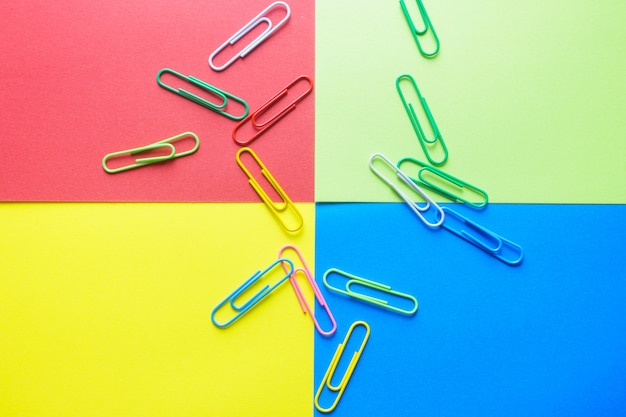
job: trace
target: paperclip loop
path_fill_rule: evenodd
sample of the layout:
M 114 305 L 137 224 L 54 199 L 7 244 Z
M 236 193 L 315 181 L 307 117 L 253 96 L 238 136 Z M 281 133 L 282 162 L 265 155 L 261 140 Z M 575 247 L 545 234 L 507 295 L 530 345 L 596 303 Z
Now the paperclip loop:
M 411 315 L 415 314 L 418 308 L 418 303 L 415 297 L 407 294 L 392 290 L 391 286 L 383 284 L 351 274 L 335 268 L 331 268 L 324 273 L 323 278 L 323 283 L 331 291 L 345 295 L 401 314 L 407 315 Z M 350 288 L 355 285 L 379 291 L 382 293 L 409 300 L 413 306 L 410 310 L 397 307 L 390 305 L 389 301 L 356 292 Z M 345 285 L 344 289 L 334 287 L 328 283 L 328 276 L 333 273 L 346 277 L 348 280 Z
M 145 166 L 150 164 L 167 161 L 176 158 L 182 157 L 194 153 L 199 147 L 199 139 L 193 132 L 186 132 L 146 146 L 131 149 L 108 154 L 103 158 L 102 163 L 103 168 L 106 172 L 111 174 Z M 132 155 L 151 150 L 160 149 L 162 148 L 170 152 L 165 155 L 155 156 L 135 159 L 135 163 L 116 168 L 109 168 L 107 164 L 110 159 L 123 155 Z M 171 143 L 175 141 L 181 140 L 188 137 L 194 138 L 195 143 L 194 147 L 189 150 L 177 153 L 175 148 Z
M 213 310 L 211 314 L 211 319 L 214 325 L 221 328 L 228 327 L 268 296 L 291 276 L 293 272 L 293 264 L 291 260 L 283 258 L 279 258 L 263 271 L 257 271 L 247 280 L 231 294 L 218 304 Z M 237 299 L 250 287 L 265 275 L 271 272 L 279 264 L 286 264 L 290 266 L 286 270 L 286 275 L 278 280 L 275 284 L 271 285 L 267 284 L 260 290 L 241 305 L 236 304 Z M 215 313 L 228 303 L 230 307 L 238 313 L 225 323 L 219 323 L 215 318 Z
M 308 76 L 302 75 L 297 78 L 289 84 L 282 90 L 271 98 L 257 110 L 239 122 L 233 130 L 232 135 L 233 140 L 238 144 L 244 146 L 249 144 L 260 136 L 268 129 L 289 113 L 295 109 L 297 104 L 305 98 L 313 89 L 313 81 Z M 293 100 L 286 106 L 268 120 L 261 123 L 258 120 L 259 116 L 263 114 L 283 97 L 287 95 L 289 89 L 301 81 L 306 81 L 309 85 L 308 89 Z M 253 126 L 257 131 L 252 137 L 244 140 L 237 139 L 237 131 L 248 122 L 249 119 Z
M 296 253 L 302 265 L 302 267 L 295 268 L 290 278 L 290 282 L 298 299 L 303 312 L 306 314 L 307 312 L 313 321 L 315 327 L 320 334 L 324 336 L 330 336 L 336 331 L 337 325 L 335 320 L 310 270 L 301 253 L 297 247 L 292 245 L 284 245 L 279 252 L 279 257 L 284 257 L 285 251 L 292 250 Z M 326 331 L 322 329 L 315 315 L 314 309 L 310 306 L 305 297 L 300 286 L 297 281 L 297 272 L 302 272 L 305 276 L 314 292 L 314 296 L 320 306 L 324 308 L 329 318 L 332 327 L 330 330 Z M 282 267 L 286 270 L 285 266 Z
M 249 179 L 249 183 L 269 209 L 270 211 L 284 229 L 289 232 L 298 232 L 303 226 L 303 220 L 302 216 L 295 205 L 252 149 L 246 147 L 240 149 L 236 155 L 237 163 Z M 242 153 L 249 153 L 261 169 L 261 173 L 267 180 L 281 199 L 283 201 L 279 203 L 274 202 L 265 191 L 242 162 L 240 158 Z M 296 220 L 296 224 L 291 227 L 284 222 L 280 214 L 290 209 Z
M 239 121 L 247 116 L 249 112 L 248 104 L 242 99 L 192 76 L 186 76 L 168 68 L 159 71 L 156 78 L 158 85 L 165 89 L 181 96 L 215 112 L 233 120 Z M 216 96 L 221 100 L 221 103 L 213 103 L 182 88 L 176 89 L 163 83 L 161 77 L 163 73 L 168 73 Z M 239 116 L 228 113 L 225 109 L 230 99 L 240 103 L 244 108 L 244 113 Z
M 407 203 L 411 209 L 425 225 L 432 228 L 440 226 L 443 223 L 445 215 L 440 206 L 434 201 L 403 172 L 396 167 L 392 162 L 383 155 L 379 153 L 376 153 L 371 156 L 369 164 L 371 170 L 384 182 L 395 191 L 397 195 Z M 383 160 L 391 169 L 395 171 L 397 175 L 409 188 L 417 193 L 426 200 L 425 206 L 421 206 L 414 201 L 390 180 L 380 173 L 374 166 L 374 162 L 376 158 Z M 441 218 L 435 222 L 429 222 L 422 214 L 430 209 L 431 205 L 435 208 Z
M 488 202 L 488 196 L 485 191 L 462 180 L 449 174 L 438 168 L 429 165 L 412 157 L 407 157 L 400 160 L 397 165 L 398 169 L 402 169 L 402 164 L 407 163 L 412 163 L 420 166 L 417 173 L 417 178 L 409 176 L 409 178 L 417 184 L 448 198 L 453 201 L 462 202 L 474 208 L 482 208 L 486 206 Z M 442 180 L 462 190 L 468 190 L 468 192 L 481 198 L 478 203 L 470 201 L 466 198 L 448 189 L 442 188 L 434 182 L 425 177 L 425 173 L 430 173 Z
M 456 235 L 464 239 L 503 262 L 513 266 L 520 264 L 523 258 L 523 249 L 515 243 L 470 220 L 449 208 L 445 206 L 443 209 L 446 214 L 446 219 L 441 226 Z M 458 227 L 454 227 L 450 224 L 454 222 L 458 223 Z
M 424 153 L 429 161 L 434 165 L 441 165 L 445 163 L 448 157 L 448 152 L 447 147 L 427 103 L 425 98 L 421 94 L 419 89 L 413 77 L 408 74 L 403 74 L 396 79 L 396 88 L 411 122 L 412 126 Z M 406 79 L 410 81 L 418 96 L 422 107 L 426 115 L 434 133 L 434 137 L 431 139 L 427 138 L 417 116 L 414 105 L 407 101 L 401 88 L 400 83 L 402 79 Z M 433 145 L 439 142 L 442 148 L 443 156 L 441 160 L 435 160 L 431 155 L 427 145 Z
M 284 2 L 278 1 L 273 3 L 265 9 L 258 15 L 245 25 L 230 38 L 215 50 L 210 56 L 208 60 L 209 66 L 216 71 L 223 71 L 239 58 L 243 58 L 285 24 L 288 20 L 290 16 L 290 7 Z M 212 62 L 217 55 L 230 45 L 233 45 L 240 40 L 247 34 L 251 32 L 255 27 L 265 22 L 268 26 L 258 37 L 222 66 L 217 66 Z M 274 26 L 269 18 L 265 16 L 273 7 L 282 6 L 286 9 L 286 16 Z
M 314 404 L 318 411 L 325 413 L 333 411 L 336 407 L 345 390 L 348 383 L 361 356 L 370 335 L 370 327 L 365 321 L 355 321 L 350 327 L 342 343 L 340 343 L 320 384 L 315 396 Z M 353 355 L 344 375 L 338 385 L 333 385 L 331 382 L 341 357 L 353 331 L 358 326 L 363 326 L 366 332 L 359 348 Z M 325 386 L 330 390 L 336 392 L 337 396 L 333 403 L 327 408 L 323 408 L 319 403 L 320 397 Z
M 404 15 L 410 28 L 413 37 L 422 56 L 426 58 L 433 58 L 438 54 L 440 47 L 440 43 L 437 35 L 431 21 L 421 0 L 416 0 L 416 1 L 421 18 L 424 24 L 424 30 L 419 30 L 417 29 L 409 13 L 404 0 L 400 0 L 400 4 Z M 424 50 L 418 37 L 425 35 L 430 28 L 435 44 L 435 50 L 429 53 Z

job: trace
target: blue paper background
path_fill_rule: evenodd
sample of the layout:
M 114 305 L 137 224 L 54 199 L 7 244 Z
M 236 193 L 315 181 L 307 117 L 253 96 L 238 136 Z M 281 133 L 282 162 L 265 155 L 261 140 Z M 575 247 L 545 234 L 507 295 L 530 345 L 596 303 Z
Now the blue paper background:
M 626 205 L 521 205 L 493 204 L 481 212 L 454 204 L 457 211 L 524 247 L 525 259 L 519 267 L 510 267 L 445 230 L 431 230 L 422 225 L 403 203 L 331 204 L 316 204 L 316 278 L 338 323 L 338 330 L 330 339 L 315 335 L 315 392 L 335 351 L 353 320 L 365 320 L 372 326 L 370 339 L 334 415 L 439 416 L 623 415 L 626 405 L 626 277 L 623 258 L 626 245 Z M 333 267 L 392 286 L 395 290 L 410 293 L 419 300 L 419 310 L 415 316 L 405 317 L 329 292 L 322 284 L 323 273 Z

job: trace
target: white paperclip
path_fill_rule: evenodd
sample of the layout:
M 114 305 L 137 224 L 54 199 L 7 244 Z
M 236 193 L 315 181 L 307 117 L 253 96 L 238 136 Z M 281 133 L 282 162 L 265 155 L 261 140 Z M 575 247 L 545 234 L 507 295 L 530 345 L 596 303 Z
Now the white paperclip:
M 208 60 L 209 66 L 216 71 L 223 71 L 240 57 L 244 57 L 286 23 L 290 16 L 290 8 L 285 2 L 277 1 L 270 5 L 238 31 L 211 54 Z M 216 66 L 213 62 L 214 58 L 228 46 L 233 45 L 256 27 L 264 21 L 268 26 L 258 37 L 231 59 L 221 66 Z M 269 18 L 264 16 L 275 6 L 283 6 L 287 12 L 285 17 L 274 26 L 272 22 Z
M 376 153 L 371 156 L 369 165 L 371 170 L 390 187 L 408 204 L 411 209 L 420 219 L 423 223 L 432 228 L 440 226 L 443 223 L 445 215 L 440 206 L 434 201 L 418 186 L 404 173 L 399 169 L 388 159 L 383 155 L 379 153 Z M 382 159 L 389 167 L 395 171 L 397 175 L 407 186 L 425 199 L 426 201 L 425 205 L 421 206 L 415 202 L 397 186 L 387 178 L 380 173 L 373 165 L 373 163 L 376 158 Z M 430 210 L 431 204 L 438 212 L 437 221 L 433 223 L 429 222 L 421 213 Z

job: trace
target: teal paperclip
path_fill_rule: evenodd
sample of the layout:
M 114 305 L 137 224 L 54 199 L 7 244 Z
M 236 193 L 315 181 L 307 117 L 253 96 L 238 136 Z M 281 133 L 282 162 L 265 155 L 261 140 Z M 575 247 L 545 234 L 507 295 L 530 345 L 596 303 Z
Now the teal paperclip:
M 400 198 L 406 202 L 411 209 L 425 225 L 432 228 L 440 226 L 443 223 L 445 215 L 440 206 L 433 200 L 402 171 L 397 168 L 390 160 L 380 153 L 376 153 L 371 156 L 369 164 L 371 170 L 376 175 L 391 188 L 393 189 Z M 421 196 L 426 201 L 425 205 L 421 206 L 415 202 L 397 186 L 376 169 L 373 164 L 376 159 L 380 159 L 393 170 L 400 179 L 412 190 Z M 431 206 L 435 208 L 440 218 L 434 222 L 429 222 L 421 213 L 428 211 Z
M 409 157 L 401 159 L 396 166 L 402 170 L 402 163 L 412 163 L 420 166 L 417 173 L 417 177 L 408 177 L 419 186 L 422 186 L 443 196 L 453 201 L 461 202 L 475 208 L 482 208 L 486 206 L 488 202 L 488 196 L 485 191 L 462 180 L 447 173 L 440 169 L 427 164 L 414 158 Z M 437 177 L 444 182 L 453 185 L 462 191 L 466 190 L 470 193 L 480 198 L 478 203 L 473 202 L 457 193 L 441 187 L 434 182 L 425 177 L 425 173 L 430 173 Z
M 335 268 L 331 268 L 324 273 L 323 278 L 323 283 L 329 290 L 384 308 L 394 312 L 406 315 L 414 315 L 418 308 L 418 303 L 415 297 L 407 294 L 392 290 L 391 286 L 383 284 L 351 274 Z M 390 305 L 389 301 L 356 292 L 351 289 L 352 286 L 359 286 L 379 291 L 382 293 L 409 300 L 413 306 L 411 309 L 404 309 Z M 346 277 L 348 280 L 345 285 L 345 289 L 334 287 L 328 283 L 328 276 L 333 273 Z
M 199 139 L 193 132 L 185 132 L 183 133 L 146 146 L 131 149 L 108 154 L 103 158 L 102 163 L 103 168 L 106 172 L 111 174 L 145 166 L 151 164 L 162 162 L 181 157 L 194 153 L 199 147 Z M 162 148 L 166 149 L 169 153 L 165 155 L 154 156 L 136 159 L 134 164 L 127 165 L 116 168 L 109 168 L 107 164 L 110 159 L 123 155 L 134 155 L 143 152 Z M 171 143 L 175 141 L 181 140 L 188 137 L 194 138 L 195 143 L 194 147 L 188 151 L 176 152 L 176 148 Z
M 470 220 L 456 212 L 446 207 L 442 207 L 446 214 L 442 227 L 469 242 L 503 262 L 513 266 L 520 264 L 523 258 L 523 251 L 521 247 L 515 243 Z M 454 222 L 458 223 L 456 227 L 450 225 Z
M 402 74 L 396 80 L 396 88 L 408 115 L 412 126 L 422 149 L 429 162 L 434 165 L 443 165 L 446 161 L 448 157 L 448 151 L 445 143 L 428 105 L 425 98 L 422 95 L 413 77 L 408 74 Z M 408 79 L 416 92 L 422 107 L 426 115 L 434 133 L 434 137 L 431 139 L 427 138 L 417 116 L 414 105 L 407 101 L 401 88 L 400 83 L 402 79 Z M 429 145 L 433 146 L 438 142 L 441 146 L 444 157 L 440 160 L 435 160 L 430 154 Z
M 409 13 L 404 0 L 400 0 L 400 4 L 403 12 L 411 31 L 411 33 L 415 41 L 422 56 L 429 58 L 433 58 L 438 54 L 440 47 L 440 42 L 431 21 L 421 0 L 416 0 L 417 6 L 422 20 L 424 24 L 424 29 L 420 30 L 417 29 Z M 435 43 L 435 50 L 429 53 L 424 50 L 418 37 L 425 35 L 430 28 Z
M 211 319 L 214 325 L 221 328 L 224 328 L 229 326 L 248 312 L 261 301 L 265 299 L 277 288 L 283 283 L 291 277 L 294 267 L 291 260 L 284 258 L 279 258 L 263 271 L 257 271 L 247 280 L 231 294 L 216 306 L 213 310 L 211 315 Z M 241 305 L 236 304 L 237 298 L 241 296 L 249 288 L 256 282 L 279 265 L 285 263 L 289 265 L 285 275 L 274 284 L 265 286 Z M 225 323 L 218 323 L 215 317 L 215 313 L 227 303 L 230 304 L 231 308 L 238 313 Z
M 318 411 L 325 413 L 331 412 L 335 409 L 345 390 L 350 379 L 361 356 L 370 335 L 370 327 L 365 321 L 356 321 L 350 327 L 342 343 L 340 343 L 320 384 L 315 396 L 314 404 Z M 364 337 L 358 350 L 354 352 L 350 362 L 343 377 L 338 385 L 332 385 L 332 380 L 338 364 L 353 331 L 358 326 L 364 327 L 366 332 Z M 331 405 L 324 409 L 319 402 L 324 386 L 330 390 L 336 392 L 337 396 Z
M 284 245 L 279 251 L 279 257 L 283 257 L 285 251 L 290 250 L 294 251 L 299 259 L 302 266 L 294 269 L 290 278 L 290 282 L 298 299 L 302 310 L 305 314 L 308 313 L 312 320 L 317 331 L 324 336 L 330 336 L 336 331 L 337 325 L 328 305 L 325 300 L 304 258 L 298 248 L 293 245 Z M 323 330 L 316 317 L 314 309 L 310 306 L 297 280 L 297 273 L 302 271 L 313 290 L 314 296 L 318 303 L 325 311 L 331 323 L 331 330 Z M 284 264 L 283 269 L 287 270 Z
M 248 115 L 249 109 L 248 104 L 242 99 L 192 76 L 186 76 L 170 69 L 166 68 L 159 71 L 156 78 L 159 85 L 165 89 L 181 96 L 215 112 L 233 120 L 240 120 L 244 118 Z M 161 77 L 163 73 L 168 73 L 216 96 L 222 101 L 217 104 L 196 95 L 182 88 L 176 89 L 163 83 Z M 228 113 L 225 109 L 228 104 L 229 98 L 243 105 L 244 109 L 244 114 L 238 116 Z

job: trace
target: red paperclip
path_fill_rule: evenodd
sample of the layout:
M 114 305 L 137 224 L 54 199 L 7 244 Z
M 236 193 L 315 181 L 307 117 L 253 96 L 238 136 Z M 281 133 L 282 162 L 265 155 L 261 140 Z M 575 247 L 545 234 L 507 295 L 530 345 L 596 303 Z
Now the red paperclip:
M 296 104 L 303 100 L 313 89 L 313 81 L 307 76 L 302 75 L 298 77 L 254 112 L 250 114 L 236 125 L 232 133 L 233 140 L 238 144 L 242 146 L 246 146 L 263 134 L 268 129 L 290 112 L 296 108 Z M 309 87 L 305 92 L 301 94 L 268 120 L 263 122 L 258 122 L 258 118 L 265 113 L 270 108 L 288 94 L 288 90 L 301 81 L 305 81 L 309 83 Z M 237 131 L 250 120 L 252 125 L 256 132 L 251 138 L 244 140 L 238 140 L 236 136 Z

